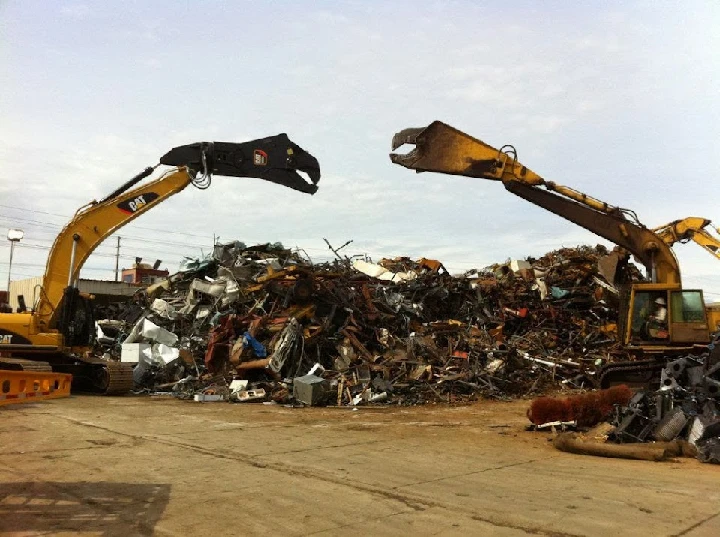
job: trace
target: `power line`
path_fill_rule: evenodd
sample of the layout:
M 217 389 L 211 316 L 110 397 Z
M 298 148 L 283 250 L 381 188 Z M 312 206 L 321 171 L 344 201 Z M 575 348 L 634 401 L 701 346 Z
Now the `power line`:
M 46 266 L 45 264 L 29 263 L 17 263 L 13 262 L 12 266 L 14 267 L 18 266 L 19 267 L 30 267 L 45 268 Z M 109 271 L 111 272 L 115 269 L 104 267 L 82 267 L 81 271 L 82 270 L 103 271 Z M 6 262 L 0 262 L 0 265 L 4 265 L 6 266 L 10 264 Z
M 158 239 L 135 237 L 129 237 L 123 236 L 123 240 L 138 242 L 146 242 L 170 246 L 195 247 L 200 249 L 212 247 L 205 244 L 201 245 L 176 242 Z M 12 222 L 13 218 L 17 220 L 25 221 L 34 225 L 60 231 L 58 230 L 66 224 L 58 224 L 50 222 L 23 218 L 24 217 L 14 217 L 0 216 L 0 219 Z M 136 229 L 141 229 L 168 234 L 178 234 L 196 237 L 204 239 L 210 238 L 210 236 L 183 232 L 175 230 L 166 230 L 162 229 L 145 227 L 133 224 Z M 27 211 L 42 214 L 67 218 L 69 217 L 55 213 L 51 213 L 37 210 L 27 209 Z M 242 242 L 261 244 L 269 241 L 254 241 L 249 238 L 245 237 Z M 320 248 L 314 248 L 303 248 L 304 250 L 309 251 L 323 252 L 327 250 Z M 16 207 L 0 204 L 0 207 L 20 210 Z
M 175 242 L 171 241 L 147 238 L 132 238 L 128 237 L 128 240 L 139 242 L 146 242 L 158 244 L 175 246 L 204 248 L 210 246 L 204 245 L 190 244 L 186 242 Z M 16 219 L 38 226 L 54 229 L 56 229 L 59 234 L 61 226 L 56 226 L 50 223 L 46 223 L 28 219 L 23 219 L 20 218 Z M 12 219 L 5 217 L 0 217 L 0 220 L 12 221 Z M 159 231 L 159 232 L 172 234 L 174 232 L 166 231 Z M 204 238 L 210 238 L 209 236 Z
M 144 243 L 157 244 L 171 247 L 176 246 L 186 249 L 191 248 L 202 250 L 212 248 L 211 245 L 188 244 L 187 242 L 176 242 L 159 239 L 123 236 L 123 241 L 131 243 Z M 65 225 L 19 217 L 13 217 L 1 216 L 0 220 L 12 221 L 17 220 L 23 221 L 39 227 L 51 229 L 57 232 Z M 154 248 L 144 249 L 136 247 L 131 247 L 131 251 L 152 253 L 150 255 L 177 255 L 183 258 L 191 256 L 175 251 L 159 250 Z M 210 237 L 201 235 L 173 230 L 168 230 L 134 225 L 136 228 L 173 235 L 184 235 L 206 239 Z M 447 262 L 446 264 L 458 267 L 478 268 L 489 264 L 483 261 L 457 261 L 455 262 Z M 71 218 L 65 215 L 32 209 L 21 209 L 28 212 L 64 218 Z M 328 252 L 325 248 L 302 248 L 308 252 Z M 115 254 L 97 252 L 92 254 L 101 257 L 115 257 Z M 1 204 L 0 207 L 16 210 L 21 210 L 17 207 Z M 114 246 L 107 244 L 102 244 L 98 248 L 114 248 Z M 381 257 L 381 254 L 371 254 L 372 257 Z M 133 259 L 135 257 L 121 256 L 125 259 Z M 253 242 L 246 238 L 243 242 Z M 264 241 L 255 241 L 260 245 Z M 49 250 L 50 246 L 44 247 Z
M 208 238 L 204 235 L 200 235 L 176 230 L 170 230 L 154 228 L 136 225 L 136 229 L 141 229 L 163 233 L 177 234 L 196 237 L 201 238 Z M 32 209 L 20 209 L 17 207 L 0 204 L 0 207 L 5 208 L 17 210 L 22 210 L 28 212 L 53 216 L 64 218 L 72 218 L 72 217 L 65 215 Z
M 720 274 L 718 277 L 708 276 L 699 276 L 687 275 L 686 274 L 685 279 L 690 279 L 697 280 L 713 284 L 717 284 L 720 285 Z
M 158 239 L 139 237 L 128 237 L 124 234 L 123 240 L 134 242 L 149 243 L 172 246 L 179 246 L 184 248 L 193 247 L 198 249 L 211 248 L 213 245 L 203 244 L 193 244 L 185 242 L 176 242 Z M 27 219 L 18 217 L 14 220 L 21 220 L 30 223 L 34 226 L 55 230 L 51 234 L 56 235 L 64 225 L 56 224 L 50 222 Z M 143 228 L 136 226 L 139 229 L 143 229 L 157 231 L 162 233 L 177 234 L 184 234 L 186 233 L 176 231 L 162 230 L 151 228 Z M 261 244 L 272 241 L 253 241 L 248 238 L 243 238 L 242 242 Z M 303 248 L 308 251 L 327 251 L 322 248 L 311 248 Z M 0 216 L 0 220 L 5 220 L 12 223 L 14 219 L 6 216 Z M 209 239 L 209 235 L 206 236 L 188 233 L 187 235 Z M 103 245 L 99 247 L 113 247 L 108 245 Z M 0 207 L 8 207 L 8 206 L 0 204 Z M 45 214 L 54 214 L 52 213 L 42 213 Z
M 172 252 L 131 248 L 131 251 L 135 252 L 146 251 L 152 253 L 153 255 L 158 253 L 176 256 L 171 258 L 181 260 L 188 256 L 183 255 L 178 252 Z M 47 251 L 51 249 L 51 246 L 42 245 L 24 242 L 20 242 L 17 246 L 22 249 L 33 249 Z M 94 251 L 90 256 L 95 257 L 116 258 L 116 254 L 107 253 Z M 133 260 L 138 256 L 122 255 L 121 254 L 120 259 Z
M 176 251 L 160 250 L 151 247 L 145 248 L 133 246 L 125 249 L 135 253 L 146 253 L 148 256 L 160 254 L 164 256 L 174 256 L 179 258 L 192 257 L 189 250 L 185 251 L 175 250 Z M 51 249 L 51 245 L 36 244 L 23 241 L 18 246 L 22 248 L 39 249 L 47 251 Z M 99 248 L 111 248 L 115 249 L 115 247 L 110 245 L 103 245 L 96 248 L 91 255 L 105 257 L 110 256 L 114 258 L 116 256 Z M 0 248 L 9 248 L 9 246 L 0 243 Z M 135 257 L 125 256 L 120 256 L 128 259 L 132 259 Z M 122 237 L 124 242 L 125 238 L 126 237 Z
M 156 243 L 161 245 L 176 246 L 184 248 L 182 252 L 176 250 L 172 251 L 164 250 L 160 250 L 153 247 L 147 248 L 143 248 L 131 245 L 131 251 L 137 251 L 142 250 L 153 254 L 157 253 L 171 255 L 180 255 L 184 257 L 189 257 L 187 251 L 191 249 L 204 250 L 208 250 L 212 249 L 212 245 L 202 245 L 170 242 L 161 240 L 129 237 L 123 233 L 122 238 L 123 242 L 140 243 Z M 311 252 L 327 252 L 327 248 L 320 248 L 308 247 L 302 249 Z M 55 239 L 44 239 L 36 238 L 35 241 L 47 241 L 47 246 L 48 250 Z M 106 248 L 114 249 L 115 247 L 110 244 L 101 244 L 95 249 Z M 264 244 L 271 241 L 260 241 L 255 244 Z M 7 245 L 0 243 L 0 248 L 7 247 Z M 112 237 L 118 235 L 112 235 L 105 239 L 105 242 Z M 252 240 L 246 242 L 252 244 Z

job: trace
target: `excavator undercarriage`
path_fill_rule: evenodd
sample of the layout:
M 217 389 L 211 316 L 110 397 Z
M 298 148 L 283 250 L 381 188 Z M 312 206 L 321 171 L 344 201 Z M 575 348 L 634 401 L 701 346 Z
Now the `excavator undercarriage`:
M 73 357 L 63 356 L 51 365 L 53 371 L 73 374 L 72 388 L 74 392 L 97 393 L 107 395 L 120 395 L 128 393 L 133 388 L 133 369 L 131 365 L 126 363 L 105 360 L 101 358 L 95 357 L 68 359 Z
M 133 369 L 129 364 L 105 360 L 98 357 L 75 357 L 62 354 L 31 359 L 0 357 L 0 369 L 12 371 L 68 373 L 72 375 L 72 386 L 73 392 L 91 393 L 107 395 L 119 395 L 128 393 L 133 388 Z

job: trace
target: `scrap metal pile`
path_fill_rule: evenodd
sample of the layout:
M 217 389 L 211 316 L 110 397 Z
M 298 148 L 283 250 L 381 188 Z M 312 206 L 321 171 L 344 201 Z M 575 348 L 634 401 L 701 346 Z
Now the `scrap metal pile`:
M 139 363 L 134 372 L 137 389 L 153 392 L 168 391 L 202 399 L 255 400 L 340 405 L 386 402 L 401 404 L 468 401 L 480 396 L 502 398 L 543 392 L 563 384 L 573 387 L 592 387 L 595 368 L 621 352 L 611 331 L 618 316 L 611 287 L 597 274 L 597 260 L 608 252 L 602 247 L 563 248 L 536 259 L 510 261 L 452 277 L 438 260 L 398 258 L 372 263 L 369 259 L 340 257 L 332 263 L 316 264 L 277 243 L 250 247 L 237 242 L 216 246 L 213 256 L 188 263 L 182 271 L 146 289 L 120 310 L 106 312 L 107 320 L 99 321 L 101 350 L 117 359 Z

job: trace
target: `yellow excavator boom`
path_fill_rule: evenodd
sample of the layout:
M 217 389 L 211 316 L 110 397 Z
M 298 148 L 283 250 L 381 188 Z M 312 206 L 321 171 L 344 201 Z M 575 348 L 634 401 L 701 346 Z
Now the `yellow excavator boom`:
M 212 174 L 237 177 L 257 177 L 310 194 L 316 191 L 319 178 L 319 165 L 314 157 L 295 144 L 284 134 L 243 143 L 205 142 L 176 147 L 164 155 L 157 166 L 147 168 L 100 201 L 94 201 L 78 210 L 73 218 L 58 235 L 49 254 L 39 302 L 35 310 L 36 322 L 39 329 L 55 328 L 62 313 L 59 307 L 67 288 L 73 287 L 85 262 L 99 244 L 117 230 L 192 184 L 201 189 L 208 188 Z M 161 164 L 177 167 L 149 183 L 134 186 L 150 175 Z M 298 174 L 298 170 L 307 174 L 312 182 L 308 182 Z
M 108 208 L 106 203 L 92 204 L 80 209 L 55 239 L 47 261 L 42 294 L 36 310 L 39 326 L 48 327 L 53 323 L 56 306 L 60 303 L 65 288 L 73 284 L 78 279 L 80 270 L 97 246 L 117 229 L 133 220 L 173 195 L 181 191 L 191 183 L 192 177 L 188 169 L 183 167 L 169 172 L 157 179 L 138 188 L 132 190 L 113 200 L 114 210 Z
M 612 242 L 633 255 L 645 266 L 653 282 L 680 286 L 681 280 L 678 262 L 670 247 L 651 230 L 642 225 L 632 211 L 611 205 L 574 189 L 546 180 L 519 162 L 516 149 L 509 144 L 497 149 L 482 141 L 439 121 L 435 121 L 426 127 L 404 129 L 393 136 L 392 147 L 393 151 L 406 144 L 415 145 L 407 154 L 390 153 L 391 162 L 419 172 L 426 171 L 501 181 L 507 190 L 572 222 Z

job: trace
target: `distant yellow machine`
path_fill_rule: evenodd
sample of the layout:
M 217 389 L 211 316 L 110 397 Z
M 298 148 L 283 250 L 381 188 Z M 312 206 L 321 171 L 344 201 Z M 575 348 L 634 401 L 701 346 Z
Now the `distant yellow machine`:
M 652 229 L 665 243 L 672 247 L 677 243 L 685 243 L 692 241 L 700 246 L 720 261 L 720 236 L 716 235 L 720 233 L 720 229 L 711 226 L 711 220 L 699 217 L 687 217 Z M 720 303 L 706 305 L 710 333 L 720 331 Z
M 106 361 L 90 355 L 96 332 L 91 298 L 80 294 L 77 283 L 82 266 L 94 250 L 103 240 L 126 224 L 192 184 L 201 190 L 209 187 L 213 175 L 260 178 L 309 194 L 315 193 L 320 176 L 318 160 L 288 139 L 286 134 L 274 136 L 243 143 L 203 142 L 174 148 L 162 157 L 158 166 L 147 168 L 100 201 L 94 201 L 79 209 L 73 218 L 58 235 L 50 251 L 42 284 L 39 288 L 39 299 L 30 312 L 0 313 L 0 369 L 47 371 L 73 374 L 73 388 L 104 393 L 126 393 L 132 386 L 132 370 L 126 364 Z M 159 178 L 140 186 L 134 186 L 151 175 L 160 164 L 175 167 Z M 298 171 L 307 175 L 308 181 Z
M 685 243 L 692 241 L 699 245 L 707 251 L 717 259 L 720 260 L 720 237 L 715 236 L 715 233 L 720 233 L 720 229 L 713 228 L 711 220 L 699 217 L 687 217 L 652 229 L 665 243 L 672 247 L 676 242 Z M 709 231 L 712 228 L 713 232 Z

